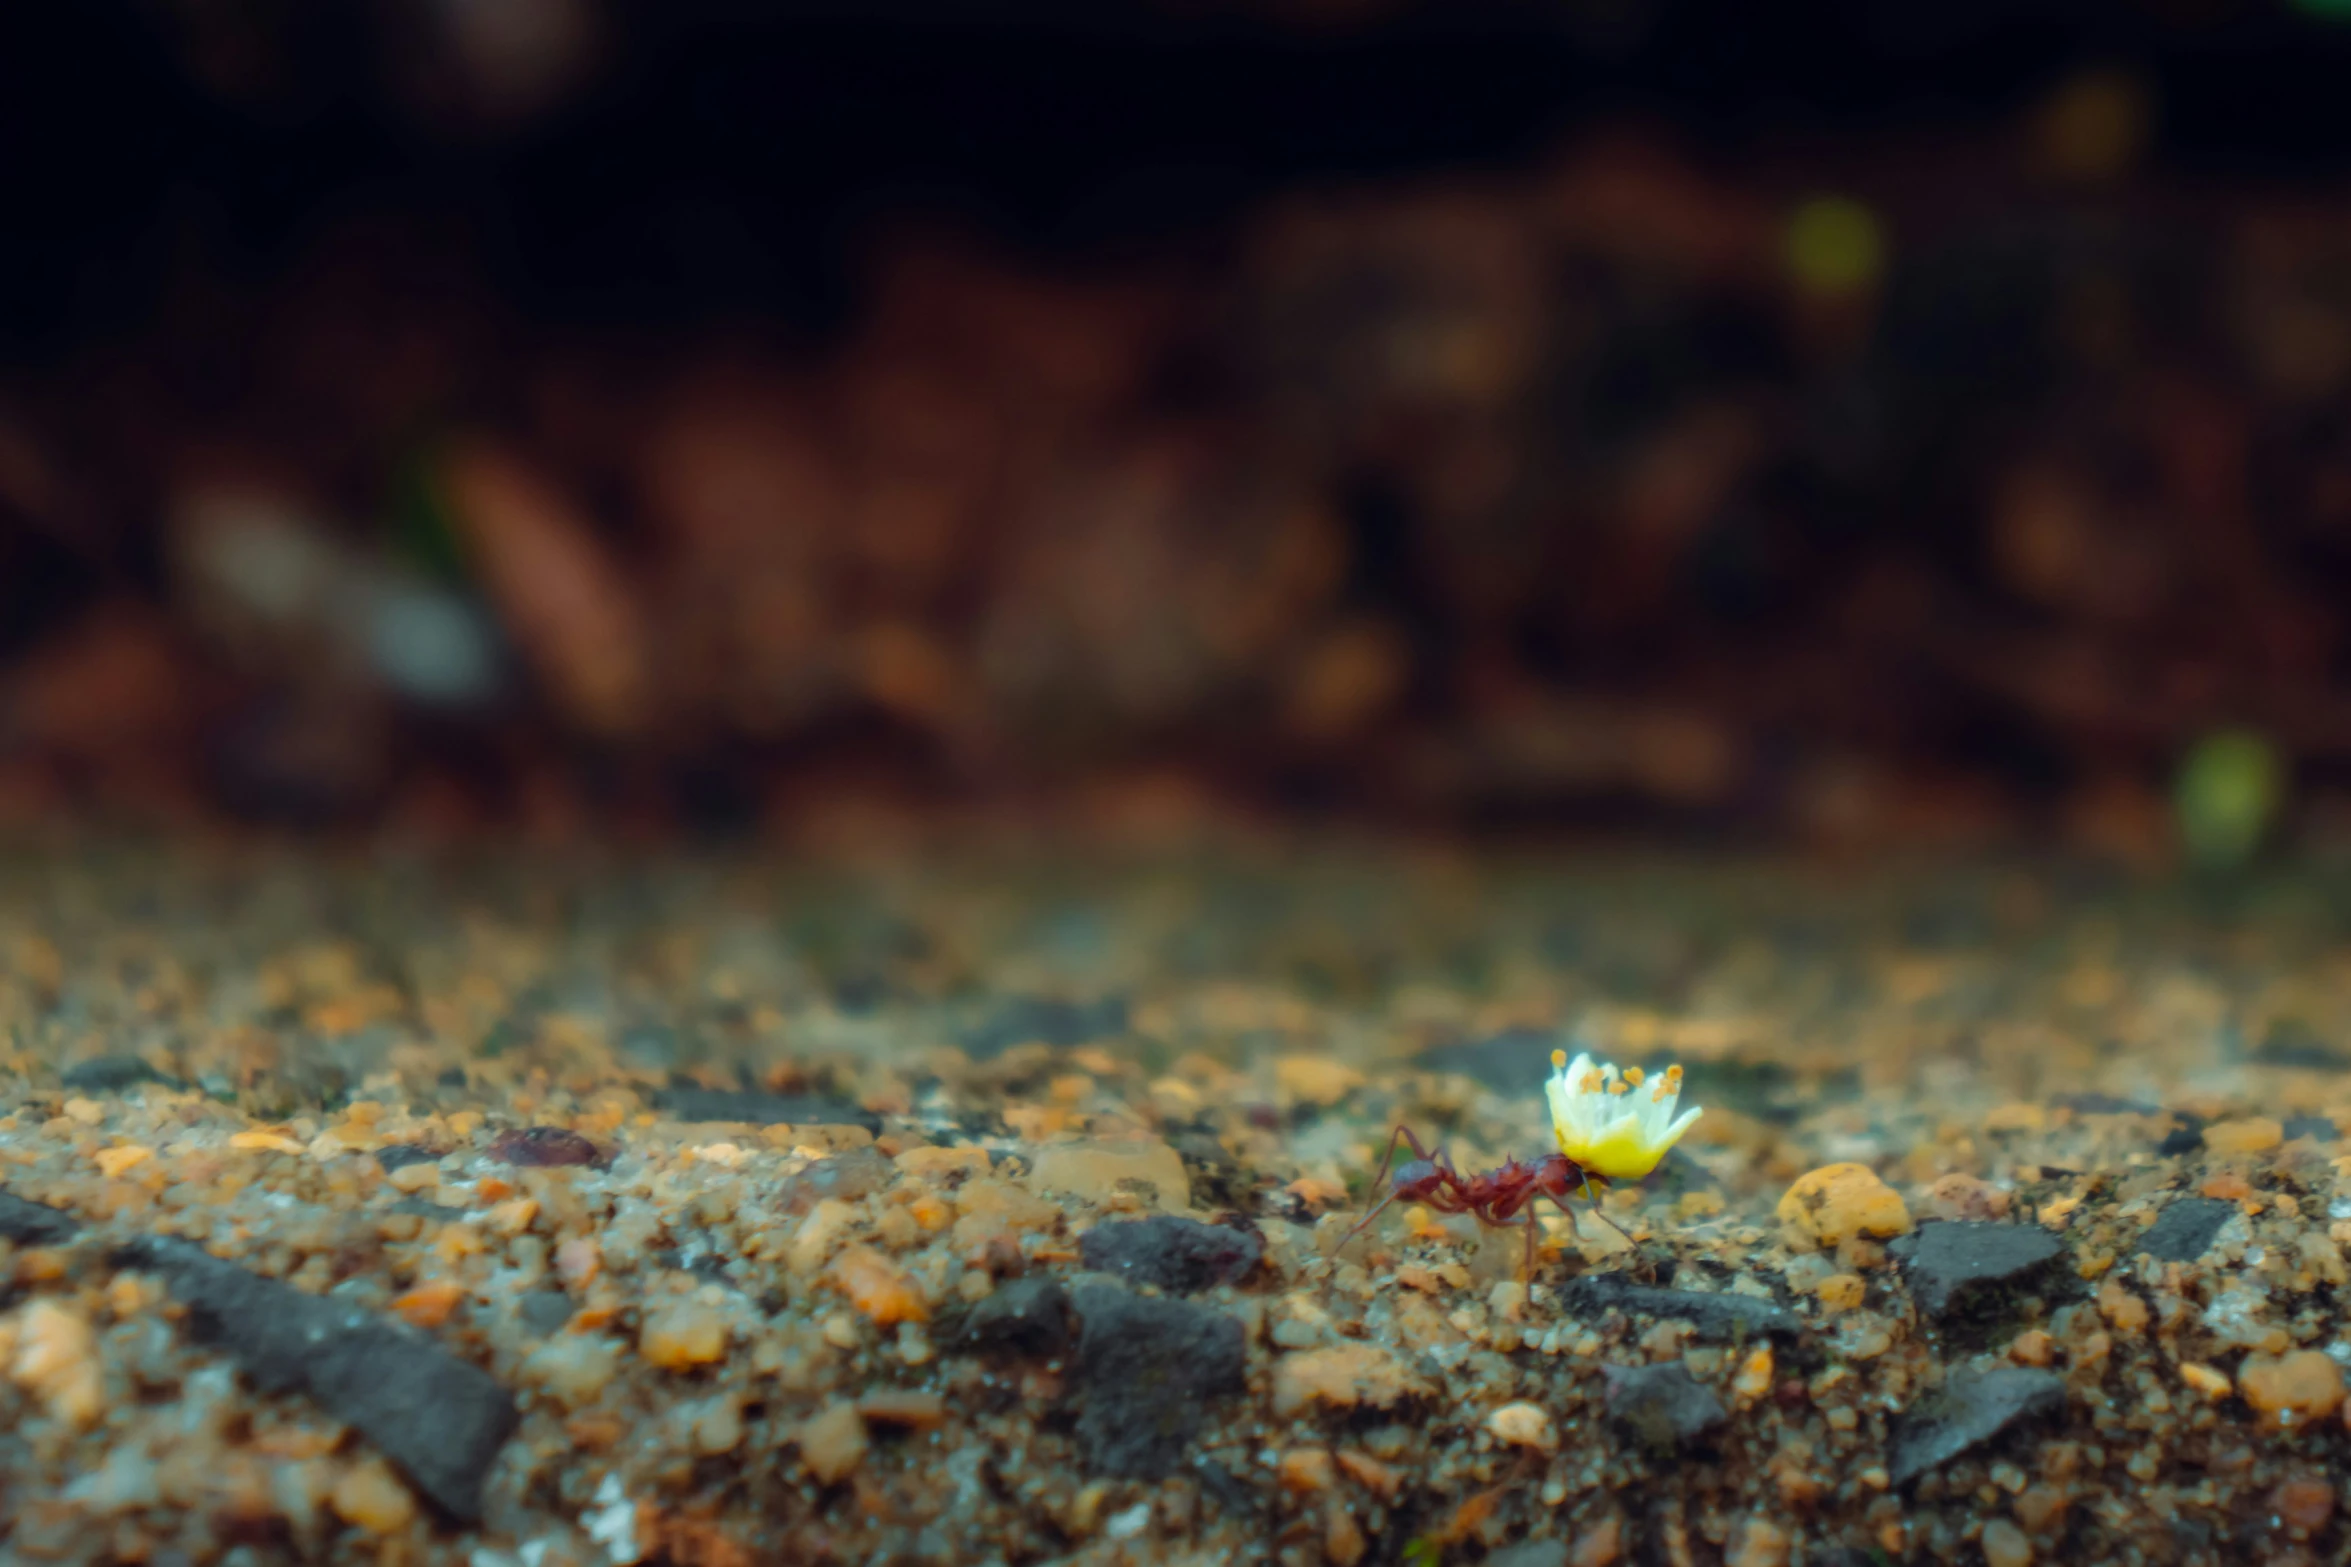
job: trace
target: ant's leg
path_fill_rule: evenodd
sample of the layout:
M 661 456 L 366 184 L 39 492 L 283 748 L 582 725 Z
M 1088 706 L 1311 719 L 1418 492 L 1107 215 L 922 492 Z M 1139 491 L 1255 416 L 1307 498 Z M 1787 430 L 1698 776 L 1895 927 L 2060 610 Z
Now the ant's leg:
M 1398 1194 L 1392 1189 L 1376 1203 L 1347 1233 L 1330 1254 L 1335 1256 L 1372 1224 L 1395 1201 Z
M 1601 1207 L 1599 1197 L 1592 1187 L 1588 1172 L 1583 1180 L 1583 1193 L 1590 1203 L 1592 1212 L 1611 1228 L 1615 1230 L 1629 1245 L 1637 1245 L 1626 1230 L 1607 1215 Z
M 1416 1158 L 1425 1161 L 1429 1158 L 1416 1136 L 1407 1126 L 1399 1124 L 1394 1130 L 1384 1152 L 1372 1184 L 1376 1188 L 1384 1185 L 1399 1142 L 1410 1146 Z M 1366 1213 L 1341 1241 L 1337 1249 L 1342 1249 L 1371 1224 L 1399 1195 L 1392 1188 Z

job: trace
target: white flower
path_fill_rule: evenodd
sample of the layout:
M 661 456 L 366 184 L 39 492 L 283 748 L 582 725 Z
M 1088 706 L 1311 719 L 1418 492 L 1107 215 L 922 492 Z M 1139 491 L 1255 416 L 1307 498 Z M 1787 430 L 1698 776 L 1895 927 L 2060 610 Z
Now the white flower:
M 1696 1106 L 1675 1116 L 1683 1073 L 1677 1064 L 1652 1081 L 1637 1066 L 1620 1070 L 1612 1064 L 1594 1064 L 1588 1054 L 1579 1054 L 1570 1063 L 1564 1051 L 1553 1051 L 1554 1071 L 1545 1086 L 1559 1152 L 1594 1176 L 1633 1181 L 1647 1176 L 1702 1112 Z

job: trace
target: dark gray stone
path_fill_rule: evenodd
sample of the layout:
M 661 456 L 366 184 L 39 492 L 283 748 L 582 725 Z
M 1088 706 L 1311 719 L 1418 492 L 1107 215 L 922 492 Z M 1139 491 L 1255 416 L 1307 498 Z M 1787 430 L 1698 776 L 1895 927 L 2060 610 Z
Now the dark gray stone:
M 846 1100 L 827 1095 L 774 1093 L 678 1086 L 655 1093 L 655 1106 L 683 1122 L 730 1122 L 763 1125 L 851 1125 L 876 1133 L 883 1126 L 880 1117 Z
M 2288 1117 L 2282 1123 L 2283 1137 L 2289 1141 L 2304 1137 L 2325 1143 L 2337 1140 L 2341 1134 L 2335 1122 L 2327 1116 L 2305 1114 Z
M 2177 1199 L 2165 1207 L 2154 1224 L 2141 1237 L 2138 1250 L 2159 1260 L 2189 1262 L 2202 1256 L 2222 1227 L 2239 1211 L 2235 1204 L 2223 1200 L 2193 1197 Z
M 519 1418 L 511 1396 L 495 1380 L 412 1327 L 371 1312 L 317 1298 L 212 1256 L 186 1241 L 151 1238 L 131 1243 L 115 1255 L 117 1265 L 157 1273 L 187 1308 L 187 1325 L 199 1341 L 222 1348 L 264 1392 L 303 1392 L 332 1417 L 358 1430 L 449 1518 L 466 1525 L 480 1522 L 485 1475 Z
M 1082 1286 L 1073 1296 L 1081 1327 L 1075 1380 L 1083 1401 L 1075 1432 L 1092 1472 L 1121 1478 L 1159 1479 L 1177 1470 L 1205 1422 L 1205 1400 L 1242 1389 L 1246 1357 L 1241 1323 L 1212 1309 L 1182 1301 L 1137 1297 L 1108 1284 Z
M 16 1244 L 36 1246 L 61 1244 L 73 1238 L 79 1231 L 80 1223 L 65 1211 L 0 1191 L 0 1236 Z
M 1904 1484 L 2004 1432 L 2018 1422 L 2052 1414 L 2064 1406 L 2065 1382 L 2055 1372 L 2019 1367 L 2002 1367 L 1978 1373 L 1955 1375 L 1941 1394 L 1903 1419 L 1891 1436 L 1888 1469 L 1895 1484 Z
M 1569 1552 L 1565 1541 L 1551 1539 L 1525 1541 L 1496 1550 L 1485 1558 L 1486 1567 L 1567 1567 Z
M 1156 1215 L 1139 1220 L 1107 1222 L 1088 1231 L 1081 1239 L 1081 1252 L 1086 1268 L 1179 1293 L 1196 1293 L 1220 1283 L 1238 1282 L 1257 1270 L 1263 1260 L 1266 1244 L 1255 1232 L 1168 1215 Z
M 1067 1352 L 1074 1337 L 1069 1294 L 1059 1282 L 1042 1276 L 1009 1281 L 975 1304 L 964 1320 L 961 1337 L 969 1347 L 1049 1359 Z
M 116 1093 L 139 1084 L 150 1083 L 176 1086 L 174 1081 L 135 1055 L 109 1054 L 85 1060 L 65 1070 L 60 1076 L 64 1088 L 87 1093 Z
M 2351 1068 L 2351 1053 L 2321 1036 L 2311 1024 L 2299 1018 L 2287 1017 L 2272 1021 L 2260 1042 L 2250 1053 L 2250 1059 L 2261 1064 L 2300 1069 L 2340 1072 Z
M 1888 1250 L 1901 1260 L 1912 1297 L 1928 1316 L 1940 1318 L 1976 1303 L 2004 1288 L 2024 1288 L 2065 1251 L 2062 1241 L 2037 1225 L 1979 1221 L 1928 1221 L 1914 1235 L 1895 1242 Z
M 1633 1367 L 1603 1366 L 1607 1413 L 1655 1456 L 1666 1456 L 1691 1449 L 1728 1420 L 1728 1412 L 1712 1389 L 1697 1381 L 1681 1363 L 1670 1363 Z
M 964 1031 L 959 1042 L 973 1061 L 989 1060 L 1016 1046 L 1035 1042 L 1063 1049 L 1126 1032 L 1129 1022 L 1129 1004 L 1123 996 L 1113 996 L 1090 1002 L 1032 996 L 1017 996 L 1000 1001 L 978 1024 Z
M 526 1292 L 520 1299 L 518 1313 L 525 1328 L 539 1338 L 551 1337 L 565 1326 L 574 1314 L 575 1304 L 571 1297 L 561 1289 L 543 1288 Z
M 1631 1316 L 1692 1322 L 1702 1339 L 1719 1340 L 1758 1335 L 1792 1341 L 1805 1333 L 1803 1319 L 1771 1302 L 1739 1294 L 1707 1293 L 1633 1285 L 1614 1275 L 1577 1277 L 1562 1290 L 1562 1309 L 1569 1315 L 1592 1318 L 1616 1309 Z
M 387 1174 L 410 1165 L 433 1162 L 442 1156 L 439 1152 L 422 1144 L 400 1143 L 385 1146 L 377 1150 L 374 1156 L 380 1168 Z

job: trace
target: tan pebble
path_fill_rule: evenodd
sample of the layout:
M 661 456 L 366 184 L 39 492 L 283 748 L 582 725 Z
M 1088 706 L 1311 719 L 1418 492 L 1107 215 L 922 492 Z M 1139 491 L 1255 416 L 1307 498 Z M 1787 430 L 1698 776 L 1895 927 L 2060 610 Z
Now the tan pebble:
M 527 1230 L 538 1212 L 539 1205 L 535 1200 L 525 1197 L 499 1203 L 490 1208 L 484 1216 L 490 1227 L 507 1236 L 517 1236 Z
M 1926 1210 L 1936 1217 L 1953 1220 L 1988 1220 L 2004 1217 L 2010 1205 L 2010 1196 L 1980 1178 L 1961 1172 L 1951 1172 L 1934 1181 L 1927 1195 Z
M 1160 1207 L 1180 1212 L 1190 1205 L 1189 1178 L 1176 1151 L 1162 1140 L 1088 1141 L 1047 1145 L 1037 1153 L 1028 1181 L 1034 1190 L 1061 1193 L 1099 1206 L 1127 1191 L 1138 1188 L 1155 1193 Z
M 1330 1489 L 1336 1481 L 1336 1467 L 1333 1457 L 1328 1451 L 1318 1448 L 1297 1448 L 1281 1454 L 1277 1467 L 1278 1479 L 1283 1488 L 1294 1493 L 1315 1493 Z
M 1789 1536 L 1783 1528 L 1766 1518 L 1749 1516 L 1739 1530 L 1734 1542 L 1724 1558 L 1725 1567 L 1785 1567 L 1789 1556 Z
M 719 1312 L 701 1303 L 688 1300 L 656 1311 L 645 1322 L 639 1337 L 639 1356 L 664 1370 L 681 1371 L 717 1361 L 726 1354 L 729 1327 Z
M 610 1339 L 588 1334 L 561 1334 L 530 1353 L 520 1365 L 522 1379 L 545 1390 L 567 1408 L 577 1408 L 594 1401 L 611 1381 L 619 1368 L 620 1346 Z
M 2183 1384 L 2208 1399 L 2217 1400 L 2228 1397 L 2234 1385 L 2227 1374 L 2205 1364 L 2194 1362 L 2182 1362 L 2178 1369 Z
M 821 1330 L 823 1338 L 833 1347 L 847 1351 L 856 1349 L 862 1340 L 856 1317 L 847 1311 L 830 1313 L 824 1320 Z
M 1569 1555 L 1570 1567 L 1611 1567 L 1623 1557 L 1623 1526 L 1621 1516 L 1611 1511 L 1593 1525 L 1580 1533 L 1572 1544 Z
M 428 1161 L 422 1161 L 401 1166 L 391 1172 L 386 1178 L 390 1185 L 401 1192 L 413 1194 L 437 1187 L 443 1178 L 438 1164 Z
M 102 1150 L 93 1156 L 96 1164 L 107 1177 L 115 1179 L 131 1168 L 152 1157 L 152 1149 L 136 1145 L 123 1145 Z
M 2135 1335 L 2143 1331 L 2150 1317 L 2150 1311 L 2144 1300 L 2110 1274 L 2101 1284 L 2097 1299 L 2100 1312 L 2110 1326 L 2120 1333 Z
M 2045 1367 L 2051 1364 L 2055 1354 L 2055 1341 L 2049 1333 L 2038 1329 L 2030 1329 L 2018 1334 L 2009 1347 L 2009 1357 L 2020 1365 Z
M 918 1367 L 929 1363 L 935 1356 L 935 1348 L 928 1335 L 920 1325 L 912 1322 L 900 1323 L 897 1344 L 897 1353 L 902 1362 L 911 1367 Z
M 392 1308 L 413 1325 L 429 1329 L 440 1328 L 465 1296 L 464 1287 L 452 1281 L 436 1279 L 421 1282 L 391 1301 Z
M 1271 1405 L 1276 1418 L 1288 1419 L 1315 1402 L 1342 1409 L 1367 1404 L 1385 1409 L 1410 1396 L 1426 1396 L 1432 1389 L 1393 1354 L 1370 1344 L 1358 1342 L 1282 1355 L 1276 1363 Z
M 829 1485 L 838 1483 L 854 1471 L 865 1456 L 869 1443 L 864 1419 L 854 1402 L 838 1401 L 803 1423 L 798 1432 L 798 1444 L 804 1462 L 820 1482 Z
M 1725 1212 L 1725 1202 L 1721 1193 L 1711 1190 L 1692 1190 L 1684 1193 L 1676 1199 L 1675 1208 L 1676 1217 L 1686 1222 L 1702 1220 Z
M 416 1513 L 416 1504 L 410 1491 L 382 1460 L 370 1458 L 353 1465 L 335 1485 L 329 1499 L 336 1513 L 343 1521 L 373 1534 L 390 1534 L 405 1529 Z
M 2278 1120 L 2266 1117 L 2247 1117 L 2219 1122 L 2206 1127 L 2203 1133 L 2204 1146 L 2211 1152 L 2222 1154 L 2247 1154 L 2263 1152 L 2276 1147 L 2283 1141 L 2283 1128 Z
M 1368 1543 L 1362 1530 L 1344 1504 L 1334 1498 L 1327 1506 L 1323 1545 L 1324 1557 L 1336 1567 L 1355 1567 L 1365 1555 Z
M 1383 1500 L 1392 1499 L 1401 1488 L 1404 1476 L 1400 1470 L 1358 1449 L 1340 1449 L 1335 1457 L 1339 1467 L 1358 1483 Z
M 924 1233 L 933 1234 L 945 1229 L 955 1218 L 951 1207 L 935 1195 L 924 1193 L 907 1205 L 905 1211 Z
M 2249 1355 L 2239 1368 L 2238 1383 L 2245 1399 L 2275 1427 L 2299 1427 L 2333 1412 L 2343 1403 L 2344 1389 L 2340 1370 L 2323 1351 L 2301 1350 L 2276 1358 L 2262 1354 Z
M 2271 1493 L 2268 1510 L 2290 1528 L 2313 1534 L 2325 1529 L 2335 1509 L 2335 1489 L 2329 1480 L 2319 1475 L 2303 1475 L 2282 1480 Z
M 1332 1105 L 1365 1083 L 1362 1073 L 1324 1054 L 1300 1054 L 1281 1057 L 1274 1064 L 1275 1079 L 1281 1090 L 1295 1100 L 1316 1105 Z
M 1504 1405 L 1492 1412 L 1485 1423 L 1488 1431 L 1496 1440 L 1507 1446 L 1532 1448 L 1545 1452 L 1554 1451 L 1558 1444 L 1558 1434 L 1550 1416 L 1539 1406 L 1530 1402 L 1520 1401 Z
M 722 1394 L 703 1403 L 690 1420 L 690 1433 L 695 1449 L 703 1455 L 710 1456 L 732 1451 L 740 1444 L 744 1432 L 740 1396 L 733 1394 Z
M 1775 1357 L 1770 1345 L 1764 1344 L 1745 1357 L 1733 1379 L 1732 1390 L 1736 1399 L 1743 1404 L 1756 1402 L 1770 1392 L 1775 1374 Z
M 859 1312 L 878 1325 L 929 1321 L 929 1310 L 909 1271 L 879 1251 L 867 1246 L 854 1246 L 841 1253 L 828 1270 L 831 1281 Z
M 924 1179 L 935 1180 L 958 1175 L 985 1175 L 990 1167 L 990 1159 L 986 1150 L 974 1147 L 951 1148 L 932 1146 L 905 1149 L 895 1157 L 896 1167 L 903 1172 Z
M 1998 1106 L 1986 1115 L 1982 1128 L 1988 1133 L 2037 1132 L 2046 1128 L 2048 1111 L 2042 1105 L 2025 1101 L 2018 1101 Z
M 241 1150 L 298 1154 L 304 1151 L 303 1144 L 281 1134 L 257 1131 L 246 1131 L 233 1134 L 229 1140 L 229 1147 Z
M 576 1289 L 584 1287 L 596 1277 L 601 1267 L 601 1252 L 595 1240 L 585 1237 L 575 1237 L 560 1244 L 556 1249 L 555 1262 L 558 1274 L 567 1284 Z
M 1833 1313 L 1858 1309 L 1866 1298 L 1866 1284 L 1857 1274 L 1839 1273 L 1822 1280 L 1816 1287 L 1815 1292 L 1825 1308 Z
M 1984 1555 L 1986 1567 L 2029 1567 L 2033 1556 L 2033 1549 L 2023 1530 L 2006 1518 L 1994 1518 L 1984 1525 L 1979 1542 Z
M 52 1418 L 78 1427 L 93 1423 L 105 1410 L 102 1369 L 91 1324 L 78 1313 L 45 1298 L 27 1306 L 16 1323 L 15 1352 L 9 1372 L 15 1383 L 43 1399 Z
M 794 1273 L 804 1276 L 815 1275 L 857 1221 L 858 1209 L 837 1197 L 819 1200 L 794 1234 L 787 1252 L 787 1264 Z
M 885 1247 L 892 1251 L 902 1251 L 912 1247 L 923 1238 L 923 1230 L 908 1210 L 901 1206 L 892 1206 L 883 1211 L 873 1226 L 874 1237 Z
M 1816 1246 L 1833 1247 L 1856 1236 L 1883 1239 L 1907 1233 L 1912 1225 L 1904 1200 L 1867 1167 L 1856 1163 L 1837 1163 L 1817 1168 L 1796 1179 L 1775 1210 L 1782 1223 Z
M 2013 1507 L 2018 1520 L 2027 1530 L 2036 1533 L 2046 1532 L 2061 1521 L 2070 1500 L 2061 1488 L 2047 1484 L 2033 1484 L 2018 1495 Z
M 74 1123 L 86 1127 L 94 1127 L 100 1124 L 104 1117 L 104 1106 L 98 1102 L 85 1097 L 75 1097 L 67 1100 L 62 1108 L 63 1115 Z

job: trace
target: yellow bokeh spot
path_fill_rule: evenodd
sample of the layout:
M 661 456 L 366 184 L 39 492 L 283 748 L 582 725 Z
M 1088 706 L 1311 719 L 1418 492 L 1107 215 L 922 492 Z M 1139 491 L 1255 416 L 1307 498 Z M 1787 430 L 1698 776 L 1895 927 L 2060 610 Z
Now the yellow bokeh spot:
M 1886 246 L 1881 224 L 1869 207 L 1850 197 L 1820 194 L 1801 203 L 1789 217 L 1784 236 L 1785 261 L 1794 279 L 1805 291 L 1825 295 L 1849 294 L 1873 284 L 1884 270 Z

